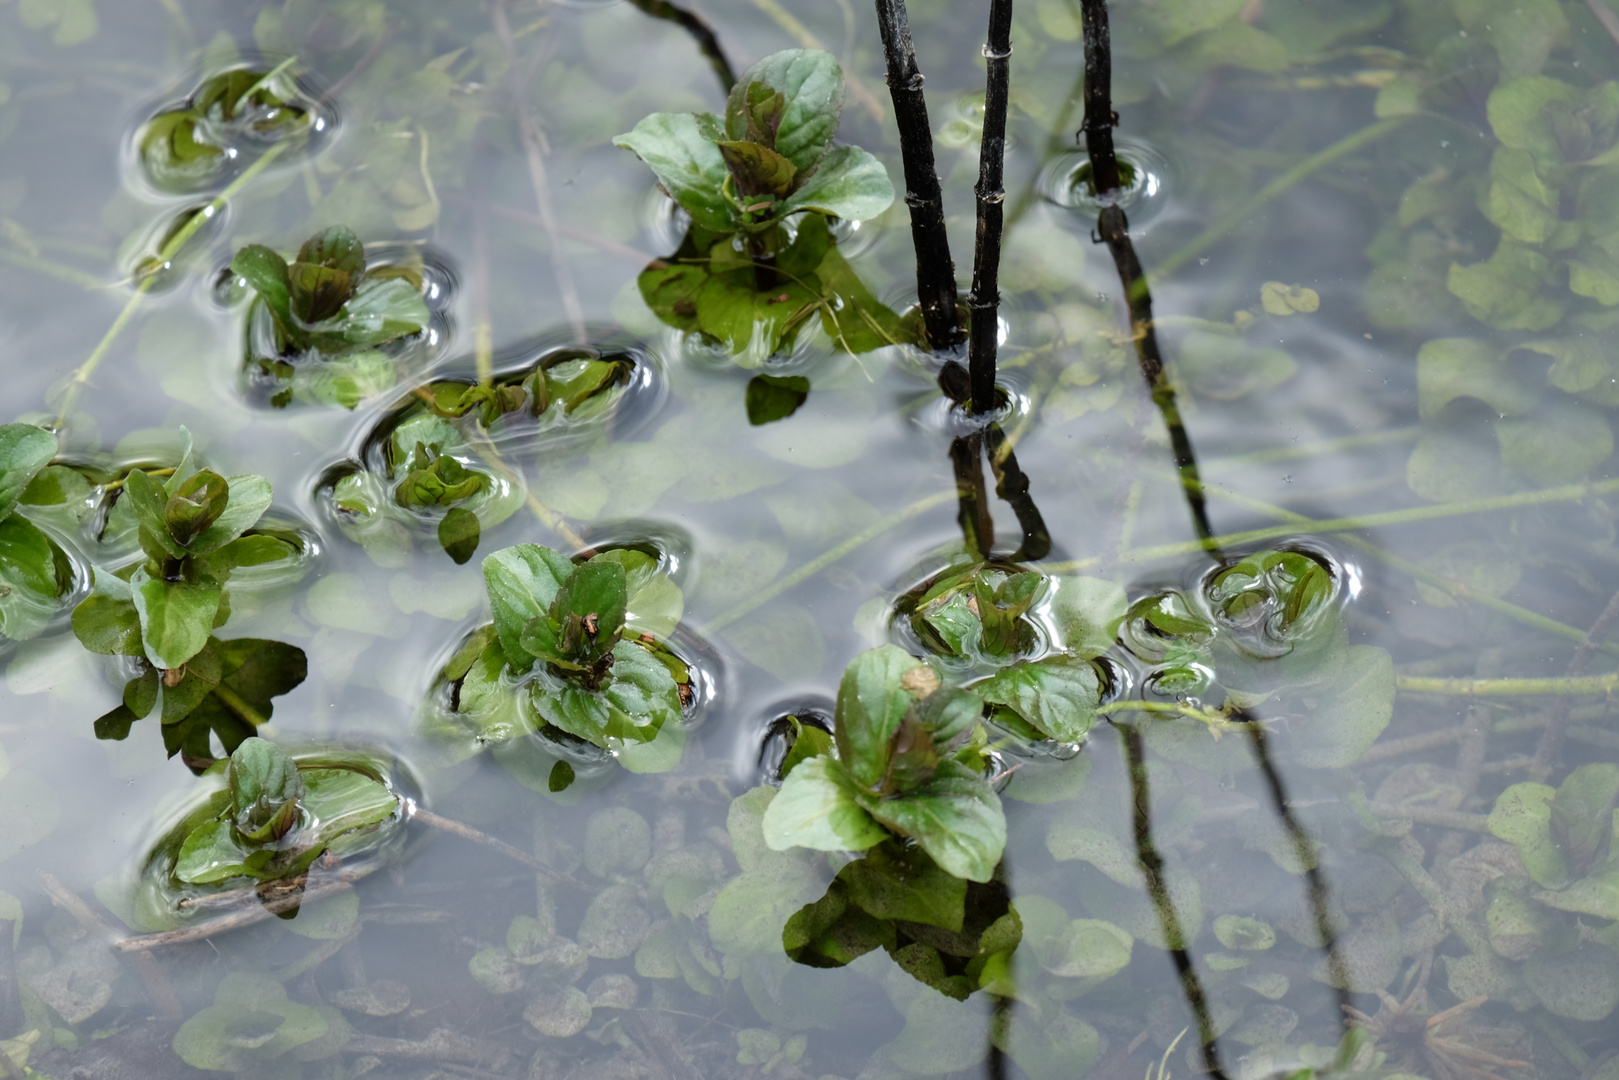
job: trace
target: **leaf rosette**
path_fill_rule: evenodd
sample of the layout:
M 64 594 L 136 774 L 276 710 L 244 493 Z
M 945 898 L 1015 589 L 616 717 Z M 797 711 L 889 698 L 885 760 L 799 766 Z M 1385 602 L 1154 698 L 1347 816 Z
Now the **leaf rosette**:
M 477 551 L 483 532 L 504 522 L 521 504 L 525 493 L 511 473 L 490 470 L 463 427 L 473 421 L 444 415 L 415 396 L 404 408 L 384 419 L 365 444 L 361 463 L 349 462 L 332 470 L 322 488 L 343 532 L 381 559 L 411 546 L 413 533 L 428 532 L 457 565 L 466 563 Z
M 698 703 L 702 684 L 677 631 L 684 608 L 683 594 L 655 557 L 635 548 L 613 548 L 576 561 L 540 545 L 524 544 L 491 553 L 482 564 L 494 622 L 471 634 L 441 672 L 442 707 L 436 717 L 448 736 L 471 734 L 479 744 L 494 744 L 520 775 L 530 774 L 541 789 L 558 792 L 572 784 L 576 765 L 587 768 L 613 760 L 634 772 L 660 772 L 675 767 L 682 753 L 688 716 Z M 521 759 L 539 746 L 543 763 Z
M 214 186 L 229 169 L 242 167 L 248 154 L 280 140 L 304 135 L 314 130 L 319 106 L 303 92 L 283 66 L 268 71 L 246 66 L 225 70 L 206 79 L 182 106 L 157 113 L 137 134 L 137 152 L 147 178 L 159 189 L 170 192 L 195 192 Z
M 134 929 L 151 933 L 205 920 L 241 904 L 257 904 L 256 885 L 267 882 L 316 883 L 321 872 L 341 870 L 349 880 L 377 869 L 401 851 L 409 806 L 404 790 L 412 786 L 390 754 L 347 746 L 316 746 L 287 750 L 256 736 L 243 741 L 232 754 L 204 771 L 183 803 L 158 827 L 157 838 L 124 891 L 109 897 L 111 907 Z
M 361 401 L 396 385 L 399 367 L 430 325 L 431 313 L 424 297 L 431 274 L 415 253 L 398 263 L 371 264 L 358 237 L 345 226 L 333 226 L 307 239 L 291 262 L 264 244 L 247 245 L 236 252 L 229 269 L 256 296 L 248 311 L 245 367 L 250 381 L 267 391 L 271 405 L 284 408 L 296 398 L 352 409 Z
M 299 686 L 307 672 L 304 653 L 293 645 L 252 639 L 222 641 L 212 634 L 229 619 L 231 607 L 227 586 L 237 569 L 297 564 L 300 554 L 296 533 L 289 540 L 280 530 L 254 531 L 271 502 L 271 484 L 261 476 L 246 474 L 226 478 L 193 462 L 189 433 L 182 427 L 183 451 L 178 466 L 159 470 L 130 469 L 119 482 L 118 503 L 132 519 L 142 559 L 95 568 L 90 593 L 73 609 L 72 627 L 81 644 L 95 654 L 128 658 L 134 673 L 124 687 L 121 704 L 96 721 L 97 737 L 121 741 L 136 721 L 155 714 L 162 720 L 166 749 L 199 770 L 211 765 L 214 735 L 230 753 L 271 715 L 270 699 Z
M 824 51 L 799 49 L 774 53 L 746 71 L 731 90 L 723 119 L 707 113 L 657 113 L 642 120 L 631 132 L 615 137 L 614 144 L 636 153 L 654 171 L 664 189 L 690 214 L 695 224 L 713 233 L 763 232 L 796 213 L 811 212 L 858 222 L 878 216 L 894 201 L 894 189 L 882 164 L 863 149 L 833 144 L 844 98 L 843 74 L 835 59 Z

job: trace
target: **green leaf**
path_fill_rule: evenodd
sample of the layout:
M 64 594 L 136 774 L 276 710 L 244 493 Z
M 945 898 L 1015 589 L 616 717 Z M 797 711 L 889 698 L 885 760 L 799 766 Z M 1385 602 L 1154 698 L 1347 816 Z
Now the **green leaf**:
M 1470 315 L 1498 329 L 1544 331 L 1557 324 L 1563 316 L 1563 305 L 1556 300 L 1541 295 L 1542 288 L 1551 280 L 1551 262 L 1545 254 L 1504 237 L 1489 260 L 1469 266 L 1453 263 L 1447 276 L 1447 289 L 1460 299 Z
M 232 259 L 231 270 L 246 280 L 264 302 L 277 323 L 285 332 L 302 336 L 292 319 L 291 300 L 291 287 L 287 263 L 280 255 L 266 246 L 254 244 L 241 248 Z
M 549 618 L 562 627 L 562 658 L 588 666 L 611 650 L 622 634 L 625 619 L 627 599 L 625 567 L 615 562 L 592 560 L 579 566 L 559 588 L 550 609 Z
M 305 791 L 303 780 L 295 763 L 275 743 L 253 736 L 244 740 L 231 754 L 227 771 L 227 783 L 232 794 L 234 826 L 244 839 L 259 841 L 279 837 L 290 829 L 296 820 L 297 806 Z
M 900 920 L 939 927 L 952 932 L 961 932 L 965 923 L 966 881 L 944 869 L 921 850 L 896 844 L 885 844 L 869 850 L 864 858 L 851 862 L 837 873 L 851 900 L 870 915 L 883 920 Z
M 1470 32 L 1481 35 L 1493 45 L 1507 75 L 1529 75 L 1539 70 L 1554 47 L 1567 39 L 1571 28 L 1561 5 L 1555 0 L 1454 0 L 1455 16 Z M 1493 108 L 1490 121 L 1495 124 Z
M 179 880 L 195 884 L 215 884 L 230 878 L 252 874 L 247 861 L 253 851 L 238 840 L 229 821 L 215 820 L 206 823 L 187 835 L 178 853 L 174 873 Z
M 57 451 L 57 441 L 54 435 L 30 424 L 7 424 L 0 427 L 0 520 L 7 518 L 13 511 L 32 480 L 49 462 Z
M 864 149 L 848 146 L 838 146 L 829 151 L 811 176 L 803 182 L 782 205 L 778 218 L 806 210 L 833 215 L 849 221 L 863 221 L 878 217 L 893 203 L 895 196 L 893 185 L 882 163 Z
M 775 151 L 790 160 L 799 172 L 814 168 L 827 152 L 838 126 L 844 95 L 844 78 L 836 59 L 823 50 L 784 50 L 766 57 L 745 72 L 730 91 L 726 112 L 726 130 L 732 139 L 752 138 L 747 127 L 747 96 L 759 82 L 781 95 L 784 102 L 772 136 Z
M 1391 655 L 1377 646 L 1357 645 L 1335 652 L 1315 682 L 1296 690 L 1296 697 L 1285 695 L 1283 710 L 1308 717 L 1307 723 L 1296 729 L 1301 741 L 1299 762 L 1309 768 L 1343 768 L 1355 762 L 1385 730 L 1392 715 L 1395 692 L 1395 674 Z
M 417 286 L 402 277 L 373 277 L 363 280 L 336 316 L 310 326 L 315 342 L 327 351 L 374 347 L 419 332 L 430 322 L 430 314 Z
M 353 769 L 335 768 L 307 768 L 299 774 L 305 787 L 301 802 L 307 811 L 318 823 L 314 837 L 318 843 L 330 846 L 334 853 L 342 854 L 341 838 L 385 821 L 399 810 L 399 798 L 383 784 Z
M 58 567 L 58 550 L 53 542 L 33 524 L 20 516 L 0 519 L 0 635 L 13 640 L 26 640 L 38 635 L 56 614 L 58 600 L 72 579 L 63 580 Z
M 658 640 L 666 639 L 680 622 L 684 611 L 683 592 L 660 568 L 656 559 L 637 549 L 618 548 L 599 553 L 590 560 L 615 562 L 625 569 L 627 601 L 626 634 L 648 633 Z
M 748 383 L 745 394 L 745 404 L 750 425 L 759 426 L 789 417 L 806 401 L 810 391 L 810 380 L 801 376 L 755 375 Z
M 655 113 L 641 120 L 631 132 L 614 137 L 613 144 L 636 154 L 652 169 L 667 192 L 689 213 L 696 224 L 713 232 L 729 233 L 738 226 L 731 204 L 721 190 L 729 171 L 718 147 L 700 133 L 697 116 L 691 113 Z
M 1605 411 L 1587 403 L 1562 399 L 1548 402 L 1531 415 L 1500 421 L 1494 426 L 1503 462 L 1536 484 L 1554 486 L 1581 481 L 1609 458 L 1614 448 L 1614 437 Z
M 940 760 L 936 776 L 925 784 L 902 796 L 883 800 L 862 794 L 862 804 L 875 819 L 916 841 L 945 871 L 972 881 L 988 882 L 1001 858 L 1006 844 L 1006 823 L 1000 800 L 982 776 L 952 759 Z
M 519 673 L 528 671 L 533 660 L 522 647 L 521 640 L 524 629 L 532 619 L 546 615 L 562 583 L 574 571 L 574 564 L 555 550 L 532 544 L 523 544 L 493 552 L 482 561 L 482 568 L 497 634 L 508 662 Z
M 297 262 L 320 265 L 336 269 L 355 277 L 362 275 L 366 267 L 366 259 L 363 245 L 355 233 L 345 226 L 338 225 L 326 228 L 306 241 L 297 254 Z
M 164 518 L 166 530 L 171 538 L 182 547 L 189 547 L 193 539 L 218 520 L 225 508 L 229 498 L 229 489 L 226 479 L 213 471 L 204 469 L 189 477 L 167 501 L 164 508 Z
M 652 742 L 666 723 L 678 723 L 681 717 L 680 695 L 670 670 L 642 646 L 621 640 L 614 647 L 610 682 L 598 692 L 570 684 L 550 688 L 536 682 L 532 693 L 535 709 L 543 719 L 561 729 L 604 748 L 618 751 L 636 743 Z
M 833 737 L 830 733 L 817 726 L 805 722 L 796 717 L 789 717 L 794 733 L 794 740 L 779 768 L 778 779 L 785 779 L 798 764 L 816 757 L 831 756 L 833 749 Z
M 439 543 L 447 555 L 459 566 L 469 561 L 479 545 L 481 529 L 478 519 L 474 513 L 462 507 L 451 507 L 438 525 L 437 532 Z
M 187 1020 L 174 1035 L 173 1047 L 176 1055 L 195 1068 L 226 1072 L 256 1071 L 255 1067 L 282 1057 L 290 1051 L 328 1035 L 331 1025 L 320 1010 L 286 1000 L 284 993 L 248 1004 L 225 1000 L 222 987 L 219 1003 L 206 1007 Z
M 1509 786 L 1498 796 L 1487 820 L 1487 827 L 1492 834 L 1514 846 L 1531 878 L 1543 887 L 1556 889 L 1566 884 L 1569 877 L 1568 861 L 1553 839 L 1551 832 L 1551 801 L 1557 793 L 1550 786 L 1537 783 L 1520 783 Z
M 290 265 L 288 272 L 291 310 L 296 317 L 306 323 L 318 323 L 330 319 L 338 313 L 353 292 L 350 275 L 341 270 L 299 261 Z
M 1562 783 L 1550 804 L 1550 830 L 1552 837 L 1577 873 L 1581 873 L 1609 857 L 1614 830 L 1614 807 L 1619 798 L 1619 765 L 1607 762 L 1586 763 L 1574 769 Z
M 819 302 L 814 278 L 781 282 L 767 291 L 758 291 L 753 273 L 750 269 L 711 274 L 699 289 L 697 300 L 697 320 L 703 332 L 724 342 L 740 367 L 756 368 L 785 346 L 816 310 Z
M 1527 151 L 1503 147 L 1496 150 L 1490 165 L 1490 184 L 1484 208 L 1487 217 L 1513 239 L 1532 244 L 1544 243 L 1560 227 L 1560 191 L 1537 174 L 1534 157 Z
M 1113 647 L 1128 608 L 1127 599 L 1122 586 L 1103 579 L 1079 576 L 1064 576 L 1056 579 L 1051 604 L 1051 613 L 1061 633 L 1063 648 L 1078 656 L 1095 657 Z
M 1425 419 L 1437 416 L 1448 403 L 1461 397 L 1473 397 L 1486 403 L 1500 416 L 1520 415 L 1533 408 L 1539 396 L 1539 388 L 1510 363 L 1507 357 L 1484 341 L 1461 338 L 1445 338 L 1427 341 L 1417 354 L 1417 392 L 1420 414 Z
M 94 571 L 92 589 L 89 595 L 75 607 L 71 620 L 75 635 L 86 649 L 99 655 L 142 655 L 140 618 L 133 602 L 132 591 L 128 583 L 104 570 Z
M 1134 937 L 1108 921 L 1090 919 L 1073 919 L 1057 937 L 1037 953 L 1042 967 L 1051 974 L 1067 978 L 1106 978 L 1121 971 L 1128 965 L 1133 949 Z
M 217 584 L 153 579 L 143 566 L 135 572 L 130 581 L 133 602 L 140 619 L 143 646 L 147 658 L 157 667 L 163 669 L 180 669 L 207 644 L 222 597 L 222 588 Z
M 871 787 L 881 782 L 887 772 L 890 742 L 914 700 L 902 682 L 907 673 L 926 666 L 896 646 L 886 645 L 858 655 L 843 673 L 836 703 L 834 733 L 841 763 L 861 786 Z
M 797 170 L 791 161 L 772 150 L 753 142 L 741 141 L 726 141 L 717 145 L 734 179 L 738 194 L 745 201 L 757 196 L 783 197 L 791 189 Z
M 123 497 L 128 502 L 141 530 L 143 547 L 155 546 L 158 553 L 177 559 L 182 559 L 190 553 L 170 535 L 167 523 L 166 510 L 167 496 L 162 487 L 142 470 L 133 469 L 125 477 Z
M 826 851 L 859 851 L 881 842 L 888 835 L 857 802 L 855 786 L 838 763 L 828 757 L 814 757 L 800 763 L 785 779 L 780 790 L 764 813 L 763 830 L 766 842 L 773 851 L 784 851 L 797 846 Z
M 637 278 L 637 286 L 646 304 L 662 322 L 684 332 L 692 332 L 699 329 L 697 299 L 702 286 L 711 274 L 707 265 L 693 265 L 660 260 L 648 265 Z
M 1021 661 L 970 687 L 971 692 L 987 702 L 1007 706 L 1047 736 L 1062 742 L 1075 743 L 1082 741 L 1091 727 L 1104 685 L 1100 671 L 1091 660 L 1057 653 L 1037 661 Z
M 259 716 L 268 720 L 273 711 L 272 699 L 290 692 L 303 682 L 307 675 L 307 659 L 303 650 L 294 645 L 272 640 L 242 638 L 225 641 L 213 641 L 211 647 L 221 663 L 220 687 L 242 701 Z M 219 732 L 228 753 L 237 747 L 238 739 L 226 736 L 228 730 L 239 730 L 244 720 L 237 712 L 235 705 L 226 703 L 217 693 L 205 699 L 191 718 L 204 721 Z

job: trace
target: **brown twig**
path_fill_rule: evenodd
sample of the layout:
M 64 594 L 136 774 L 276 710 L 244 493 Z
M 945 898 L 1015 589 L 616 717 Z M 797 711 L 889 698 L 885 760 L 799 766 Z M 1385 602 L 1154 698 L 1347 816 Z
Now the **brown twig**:
M 507 843 L 464 824 L 445 818 L 419 807 L 414 807 L 410 816 L 412 820 L 463 838 L 490 849 L 561 882 L 581 890 L 593 892 L 592 888 L 584 883 Z
M 218 934 L 255 924 L 307 904 L 313 904 L 350 888 L 365 875 L 359 872 L 339 869 L 316 885 L 309 886 L 305 876 L 282 883 L 284 889 L 279 896 L 260 900 L 257 888 L 247 888 L 219 894 L 211 900 L 228 898 L 242 905 L 239 909 L 223 916 L 176 930 L 127 937 L 112 944 L 118 952 L 145 953 L 155 949 L 203 940 Z
M 713 30 L 701 17 L 666 0 L 629 0 L 633 5 L 650 16 L 672 22 L 680 26 L 689 33 L 716 73 L 725 93 L 729 94 L 736 81 L 736 75 Z
M 323 103 L 333 101 L 371 67 L 381 56 L 398 32 L 398 24 L 389 23 L 377 40 L 360 58 L 351 69 L 329 88 L 325 92 L 320 99 Z

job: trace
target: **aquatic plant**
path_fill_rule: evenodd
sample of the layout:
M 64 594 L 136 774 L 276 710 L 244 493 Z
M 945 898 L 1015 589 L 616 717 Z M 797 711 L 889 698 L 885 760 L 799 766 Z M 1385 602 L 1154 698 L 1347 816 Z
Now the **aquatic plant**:
M 243 740 L 232 752 L 225 767 L 225 789 L 209 798 L 206 808 L 188 816 L 181 827 L 184 832 L 171 872 L 179 882 L 196 885 L 220 884 L 241 876 L 266 881 L 296 877 L 326 852 L 340 859 L 357 848 L 377 845 L 376 827 L 400 814 L 400 800 L 383 778 L 341 760 L 308 753 L 296 760 L 271 741 L 254 736 Z
M 230 268 L 249 283 L 274 320 L 276 342 L 284 352 L 314 349 L 337 357 L 359 349 L 373 348 L 423 330 L 429 315 L 419 293 L 420 284 L 407 276 L 374 268 L 368 271 L 364 247 L 348 227 L 332 226 L 306 240 L 290 264 L 274 250 L 258 243 L 237 250 Z
M 860 147 L 833 145 L 844 98 L 843 72 L 829 52 L 799 48 L 771 54 L 746 71 L 731 90 L 723 119 L 707 113 L 658 113 L 641 120 L 631 132 L 615 137 L 614 143 L 637 154 L 653 169 L 666 191 L 690 214 L 695 225 L 717 236 L 765 234 L 796 213 L 809 212 L 859 222 L 879 215 L 893 202 L 894 190 L 881 163 Z
M 301 96 L 284 63 L 269 72 L 246 67 L 234 67 L 206 79 L 182 107 L 158 113 L 145 125 L 138 138 L 139 157 L 150 178 L 158 187 L 170 190 L 197 190 L 207 185 L 254 143 L 266 144 L 307 131 L 311 118 L 311 104 Z
M 491 553 L 482 563 L 493 622 L 468 639 L 442 673 L 454 689 L 455 712 L 488 739 L 501 742 L 527 730 L 581 742 L 608 751 L 635 771 L 664 771 L 679 762 L 685 706 L 694 699 L 691 670 L 668 642 L 683 613 L 684 597 L 649 554 L 630 548 L 608 549 L 576 562 L 548 547 L 525 543 Z M 552 775 L 552 790 L 560 790 L 573 780 L 572 766 L 560 759 Z
M 838 252 L 825 226 L 828 217 L 856 223 L 878 216 L 893 202 L 894 190 L 882 164 L 861 148 L 833 145 L 845 94 L 842 71 L 828 52 L 799 49 L 773 54 L 749 69 L 731 90 L 724 119 L 705 113 L 656 113 L 613 141 L 650 165 L 665 191 L 691 216 L 692 226 L 678 251 L 644 270 L 637 283 L 645 300 L 666 324 L 723 342 L 743 367 L 756 367 L 791 343 L 816 313 L 837 348 L 861 353 L 909 338 L 896 316 L 877 301 Z
M 181 753 L 198 768 L 212 760 L 209 738 L 212 731 L 230 753 L 271 713 L 270 699 L 296 688 L 306 674 L 303 650 L 279 642 L 250 639 L 219 640 L 211 634 L 230 617 L 228 581 L 236 569 L 286 560 L 292 545 L 274 536 L 249 533 L 271 504 L 271 486 L 265 478 L 247 473 L 227 478 L 193 463 L 189 432 L 182 428 L 184 454 L 172 471 L 129 470 L 121 491 L 137 522 L 140 547 L 147 558 L 119 568 L 95 567 L 90 594 L 73 610 L 72 627 L 79 641 L 94 654 L 132 657 L 139 672 L 125 684 L 122 704 L 96 721 L 97 737 L 122 740 L 136 721 L 158 711 L 169 755 Z
M 57 452 L 57 440 L 50 432 L 28 424 L 0 425 L 0 639 L 25 640 L 39 635 L 53 618 L 63 597 L 74 588 L 74 568 L 62 548 L 44 531 L 17 512 L 19 506 L 49 500 L 49 479 L 36 485 L 36 481 Z
M 895 647 L 885 646 L 859 655 L 843 673 L 832 740 L 805 735 L 812 729 L 800 728 L 800 740 L 783 764 L 783 787 L 764 817 L 765 838 L 773 850 L 798 846 L 827 851 L 862 851 L 884 841 L 892 833 L 913 838 L 945 872 L 971 881 L 988 882 L 1000 858 L 1006 842 L 1005 817 L 985 774 L 990 765 L 983 755 L 982 701 L 970 693 L 942 688 L 938 672 Z

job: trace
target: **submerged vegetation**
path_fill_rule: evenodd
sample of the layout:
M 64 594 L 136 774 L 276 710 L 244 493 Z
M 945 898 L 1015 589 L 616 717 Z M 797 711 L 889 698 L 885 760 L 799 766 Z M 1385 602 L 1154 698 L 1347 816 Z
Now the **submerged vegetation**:
M 1615 1080 L 1619 1049 L 1619 778 L 1613 348 L 1619 293 L 1619 14 L 1604 0 L 1010 0 L 932 8 L 673 4 L 273 2 L 249 17 L 173 0 L 159 51 L 106 3 L 0 5 L 0 276 L 14 421 L 0 439 L 0 1077 L 168 1077 L 199 1070 L 276 1080 L 470 1076 L 562 1080 L 1009 1078 Z M 36 152 L 46 138 L 124 154 L 125 176 L 96 215 L 74 155 Z M 971 291 L 951 258 L 972 231 Z M 734 78 L 729 48 L 765 57 Z

